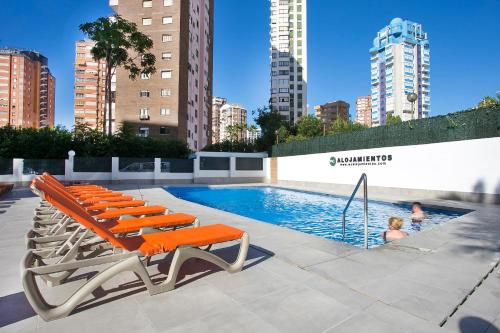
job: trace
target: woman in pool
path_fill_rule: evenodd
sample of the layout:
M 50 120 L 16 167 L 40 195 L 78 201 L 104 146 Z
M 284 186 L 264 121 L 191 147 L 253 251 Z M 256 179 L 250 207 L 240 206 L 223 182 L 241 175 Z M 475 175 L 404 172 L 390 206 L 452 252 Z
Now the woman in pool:
M 408 236 L 408 233 L 400 230 L 403 225 L 403 219 L 396 217 L 391 217 L 388 221 L 388 230 L 383 232 L 382 236 L 385 242 L 388 242 L 404 238 Z

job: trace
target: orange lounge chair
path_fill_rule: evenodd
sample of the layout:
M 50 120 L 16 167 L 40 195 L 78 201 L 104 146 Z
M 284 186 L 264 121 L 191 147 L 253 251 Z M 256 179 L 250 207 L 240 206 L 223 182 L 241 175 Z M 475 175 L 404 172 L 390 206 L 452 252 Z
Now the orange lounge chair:
M 100 222 L 103 227 L 116 234 L 124 234 L 137 233 L 142 234 L 154 231 L 153 229 L 175 229 L 181 227 L 192 226 L 199 227 L 199 220 L 193 215 L 181 213 L 172 213 L 174 214 L 152 216 L 148 217 L 113 220 L 108 220 L 105 222 Z M 68 228 L 73 225 L 73 221 L 70 217 L 65 215 L 61 220 L 59 224 L 45 229 L 36 229 L 29 231 L 25 239 L 29 249 L 34 249 L 47 244 L 52 247 L 57 246 L 71 237 L 73 230 L 68 233 Z M 58 188 L 55 188 L 39 179 L 35 179 L 32 183 L 35 192 L 44 198 L 48 195 L 56 193 L 73 202 L 81 208 L 85 209 L 89 207 L 84 207 Z M 116 211 L 126 211 L 130 213 L 128 210 L 114 210 L 113 213 Z M 53 206 L 60 210 L 61 206 Z M 90 216 L 90 211 L 86 213 Z
M 145 202 L 141 200 L 126 200 L 124 201 L 113 201 L 106 203 L 90 205 L 92 206 L 85 208 L 91 211 L 97 211 L 97 213 L 105 213 L 103 211 L 113 208 L 120 208 L 129 209 L 126 211 L 109 213 L 107 218 L 114 219 L 123 215 L 130 215 L 135 216 L 160 214 L 165 212 L 166 208 L 161 206 L 151 206 L 140 209 L 138 207 L 144 206 Z M 41 179 L 48 184 L 64 193 L 70 198 L 76 201 L 83 202 L 87 200 L 105 200 L 106 197 L 115 198 L 118 192 L 95 194 L 87 194 L 79 196 L 75 196 L 74 194 L 67 192 L 64 186 L 57 182 L 51 177 L 42 176 Z M 106 219 L 106 216 L 101 218 Z M 138 209 L 131 209 L 137 207 Z
M 88 230 L 70 241 L 71 245 L 77 246 L 85 240 L 88 232 L 93 232 L 103 240 L 107 241 L 112 248 L 112 254 L 108 255 L 88 258 L 78 256 L 68 259 L 67 254 L 75 250 L 67 242 L 68 251 L 55 252 L 51 250 L 37 251 L 29 250 L 22 262 L 22 284 L 27 298 L 35 312 L 46 321 L 66 317 L 83 301 L 106 282 L 122 272 L 129 271 L 135 273 L 143 282 L 151 295 L 169 291 L 174 289 L 180 268 L 185 261 L 192 258 L 197 258 L 210 262 L 231 273 L 239 272 L 242 268 L 247 255 L 249 244 L 248 234 L 241 230 L 225 225 L 219 224 L 190 229 L 156 233 L 131 237 L 119 238 L 93 219 L 80 205 L 64 196 L 58 191 L 45 194 L 45 199 L 52 204 L 60 208 L 63 213 L 80 223 Z M 38 287 L 36 277 L 70 272 L 85 267 L 94 267 L 103 264 L 113 264 L 99 273 L 82 286 L 60 305 L 49 305 Z M 144 258 L 148 259 L 155 255 L 175 251 L 166 280 L 158 283 L 153 282 L 146 268 L 148 260 L 140 260 Z M 232 264 L 209 252 L 199 249 L 199 247 L 237 240 L 241 241 L 237 258 Z

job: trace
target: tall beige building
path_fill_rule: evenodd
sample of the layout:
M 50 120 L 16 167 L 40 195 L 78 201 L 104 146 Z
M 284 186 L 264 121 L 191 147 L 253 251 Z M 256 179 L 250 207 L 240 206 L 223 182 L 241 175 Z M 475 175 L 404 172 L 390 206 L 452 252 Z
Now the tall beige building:
M 243 125 L 247 125 L 247 110 L 243 106 L 236 104 L 224 104 L 220 109 L 219 120 L 220 118 L 220 131 L 219 142 L 226 140 L 236 139 L 239 141 L 246 139 L 246 130 L 241 129 L 232 134 L 229 128 L 232 126 Z
M 213 97 L 212 102 L 212 128 L 211 132 L 212 138 L 212 143 L 216 143 L 221 141 L 220 138 L 220 131 L 221 127 L 220 112 L 221 107 L 225 105 L 227 101 L 225 98 L 217 97 Z
M 85 40 L 76 41 L 75 60 L 74 106 L 74 112 L 75 124 L 84 124 L 94 129 L 103 130 L 104 122 L 104 113 L 106 109 L 105 88 L 106 66 L 105 61 L 94 61 L 91 51 L 96 42 Z
M 308 114 L 307 95 L 308 73 L 307 23 L 307 0 L 270 0 L 270 45 L 271 75 L 270 104 L 273 109 L 279 112 L 283 119 L 291 123 L 295 123 L 303 116 Z
M 371 128 L 372 125 L 371 112 L 371 96 L 369 95 L 367 96 L 362 96 L 357 98 L 356 101 L 356 122 Z
M 200 150 L 211 141 L 212 103 L 213 0 L 110 0 L 110 4 L 116 13 L 124 18 L 137 24 L 139 30 L 151 37 L 154 43 L 153 52 L 157 59 L 156 64 L 157 72 L 150 76 L 143 75 L 135 81 L 130 80 L 126 71 L 120 67 L 117 71 L 116 86 L 116 121 L 118 125 L 123 122 L 128 122 L 135 127 L 138 135 L 172 138 L 176 138 L 186 141 L 191 150 Z

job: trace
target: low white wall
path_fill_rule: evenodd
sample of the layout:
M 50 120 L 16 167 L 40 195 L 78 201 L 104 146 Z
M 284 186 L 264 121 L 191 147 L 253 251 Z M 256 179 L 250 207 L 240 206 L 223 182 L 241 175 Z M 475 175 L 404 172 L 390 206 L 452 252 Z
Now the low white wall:
M 195 183 L 199 179 L 208 179 L 212 178 L 215 182 L 221 181 L 224 179 L 236 179 L 240 180 L 244 179 L 253 180 L 251 179 L 259 180 L 263 180 L 265 176 L 265 163 L 263 163 L 263 170 L 246 171 L 240 170 L 236 170 L 236 158 L 240 157 L 249 158 L 267 158 L 267 153 L 238 153 L 216 152 L 197 152 L 195 161 L 194 162 L 194 179 Z M 201 157 L 230 157 L 230 170 L 201 170 L 200 165 L 200 161 Z
M 367 174 L 370 186 L 454 192 L 500 194 L 500 137 L 492 138 L 421 145 L 381 148 L 307 155 L 283 157 L 278 158 L 278 181 L 310 182 L 355 185 L 363 172 Z M 352 163 L 349 159 L 363 157 L 371 162 L 367 165 L 364 161 Z M 335 158 L 335 166 L 331 165 L 331 158 Z M 370 161 L 375 157 L 375 162 Z
M 248 171 L 236 170 L 236 158 L 240 157 L 255 158 L 267 158 L 267 153 L 241 153 L 209 152 L 198 152 L 194 161 L 194 172 L 190 173 L 169 173 L 161 172 L 161 158 L 154 158 L 154 171 L 148 172 L 120 172 L 119 167 L 119 158 L 115 157 L 112 158 L 112 168 L 111 172 L 74 172 L 74 152 L 65 161 L 65 175 L 55 176 L 62 181 L 85 181 L 123 183 L 130 182 L 153 183 L 191 183 L 196 182 L 196 179 L 214 183 L 224 183 L 254 181 L 260 181 L 264 179 L 266 167 L 264 162 L 263 170 Z M 14 183 L 20 185 L 27 185 L 37 175 L 31 174 L 23 174 L 23 159 L 13 159 L 13 175 L 0 175 L 0 182 Z M 204 156 L 209 157 L 226 157 L 230 158 L 230 170 L 200 170 L 200 157 Z

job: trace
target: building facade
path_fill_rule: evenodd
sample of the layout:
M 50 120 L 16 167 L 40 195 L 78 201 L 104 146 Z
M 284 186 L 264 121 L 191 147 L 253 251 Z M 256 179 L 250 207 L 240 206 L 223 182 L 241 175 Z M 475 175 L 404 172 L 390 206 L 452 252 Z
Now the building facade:
M 224 104 L 220 109 L 220 133 L 219 142 L 227 140 L 233 140 L 242 141 L 246 139 L 246 128 L 244 128 L 240 125 L 247 125 L 247 110 L 243 106 L 236 104 Z
M 95 44 L 93 41 L 81 40 L 76 42 L 75 57 L 75 72 L 74 95 L 74 116 L 75 124 L 84 124 L 94 129 L 103 130 L 104 126 L 108 126 L 108 120 L 104 125 L 104 113 L 107 108 L 105 93 L 106 65 L 105 61 L 94 61 L 91 51 Z M 112 121 L 114 119 L 112 114 Z
M 53 127 L 55 118 L 55 88 L 56 82 L 48 67 L 48 59 L 37 52 L 14 49 L 0 49 L 0 126 L 30 127 L 34 128 Z
M 211 129 L 212 137 L 212 143 L 217 143 L 221 141 L 221 137 L 220 133 L 221 127 L 220 113 L 221 107 L 225 105 L 227 101 L 225 98 L 217 97 L 213 97 L 212 102 L 212 131 Z
M 371 95 L 367 95 L 369 96 L 362 96 L 357 98 L 356 101 L 356 122 L 365 126 L 370 127 L 372 126 L 371 115 L 372 112 L 371 107 Z
M 255 126 L 251 126 L 251 127 L 247 129 L 246 134 L 246 138 L 248 142 L 254 142 L 262 136 L 262 133 L 261 129 Z
M 156 57 L 156 73 L 149 76 L 143 75 L 134 81 L 130 80 L 126 71 L 121 68 L 117 68 L 116 83 L 116 124 L 127 122 L 135 127 L 138 135 L 181 139 L 186 141 L 191 150 L 200 150 L 211 141 L 212 107 L 213 0 L 110 0 L 110 4 L 116 13 L 126 19 L 137 24 L 139 30 L 152 38 L 154 45 L 152 52 Z
M 333 101 L 335 102 L 330 102 L 323 105 L 316 106 L 314 107 L 315 113 L 317 118 L 320 119 L 327 129 L 330 128 L 332 123 L 338 119 L 342 119 L 349 122 L 349 110 L 350 106 L 347 102 L 343 101 Z
M 271 0 L 271 23 L 270 27 L 271 55 L 270 59 L 271 63 L 271 75 L 270 104 L 273 110 L 278 110 L 284 120 L 294 123 L 301 117 L 308 114 L 307 97 L 307 80 L 308 76 L 307 59 L 308 55 L 307 50 L 307 0 Z
M 395 18 L 385 27 L 378 32 L 370 50 L 371 58 L 371 85 L 372 107 L 372 126 L 385 125 L 387 115 L 400 116 L 403 121 L 414 119 L 427 118 L 430 112 L 430 56 L 428 34 L 422 30 L 422 25 L 406 20 Z M 407 100 L 407 96 L 414 93 L 419 97 L 416 102 L 412 104 Z

